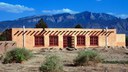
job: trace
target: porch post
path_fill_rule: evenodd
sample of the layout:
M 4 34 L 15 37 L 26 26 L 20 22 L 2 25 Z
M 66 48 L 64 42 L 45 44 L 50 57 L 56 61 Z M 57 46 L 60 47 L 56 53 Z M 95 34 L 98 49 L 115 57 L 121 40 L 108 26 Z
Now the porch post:
M 23 24 L 23 48 L 25 48 L 25 33 L 24 35 L 25 31 L 25 26 Z
M 107 49 L 108 47 L 108 36 L 107 38 L 108 27 L 107 26 L 105 32 L 106 30 L 105 40 L 105 45 Z

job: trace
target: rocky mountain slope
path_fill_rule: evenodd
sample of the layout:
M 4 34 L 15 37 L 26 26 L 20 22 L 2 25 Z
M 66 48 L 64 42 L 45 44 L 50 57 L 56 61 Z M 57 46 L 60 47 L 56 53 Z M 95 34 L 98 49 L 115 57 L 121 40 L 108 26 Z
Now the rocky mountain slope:
M 32 16 L 20 18 L 16 20 L 8 21 L 4 21 L 0 22 L 0 31 L 3 31 L 8 28 L 14 28 L 18 27 L 18 28 L 23 26 L 24 24 L 27 27 L 35 27 L 35 25 L 38 21 L 39 20 L 41 19 L 39 18 L 43 18 L 44 20 L 47 24 L 49 28 L 71 28 L 75 27 L 76 24 L 81 24 L 82 27 L 87 28 L 105 28 L 107 26 L 109 28 L 116 28 L 118 33 L 124 33 L 128 35 L 128 17 L 127 19 L 123 19 L 115 17 L 115 16 L 103 13 L 94 13 L 86 11 L 84 12 L 83 12 L 75 14 L 71 14 L 67 13 L 52 15 L 48 15 Z

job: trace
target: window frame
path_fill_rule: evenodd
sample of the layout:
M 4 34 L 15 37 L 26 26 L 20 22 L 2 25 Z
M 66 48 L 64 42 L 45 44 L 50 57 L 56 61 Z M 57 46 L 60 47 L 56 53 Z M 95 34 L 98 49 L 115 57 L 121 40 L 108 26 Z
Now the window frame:
M 98 46 L 99 42 L 98 44 L 99 40 L 98 36 L 90 36 L 90 45 L 93 46 Z
M 35 44 L 36 47 L 40 46 L 44 46 L 44 42 L 45 44 L 44 40 L 44 36 L 34 36 L 34 40 Z
M 49 38 L 49 46 L 58 46 L 59 42 L 58 36 L 54 35 L 50 35 Z
M 84 43 L 86 43 L 85 39 L 86 41 L 86 37 L 83 35 L 78 35 L 77 38 L 77 46 L 85 46 L 86 44 Z

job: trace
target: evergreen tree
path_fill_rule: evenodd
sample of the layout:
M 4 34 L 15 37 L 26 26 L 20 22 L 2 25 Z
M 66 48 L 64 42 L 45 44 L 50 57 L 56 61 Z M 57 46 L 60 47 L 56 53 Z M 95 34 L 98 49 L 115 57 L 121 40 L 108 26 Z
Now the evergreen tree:
M 77 28 L 84 28 L 79 24 L 78 24 L 74 27 Z
M 45 28 L 48 28 L 47 24 L 45 23 L 43 19 L 40 19 L 36 25 L 36 28 L 43 28 L 45 31 Z
M 128 36 L 126 36 L 126 46 L 128 46 Z

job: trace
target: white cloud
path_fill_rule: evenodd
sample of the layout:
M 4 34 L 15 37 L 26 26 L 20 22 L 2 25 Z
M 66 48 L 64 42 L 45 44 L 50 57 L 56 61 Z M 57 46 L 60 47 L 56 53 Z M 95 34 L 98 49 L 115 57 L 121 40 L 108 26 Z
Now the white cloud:
M 126 18 L 128 18 L 128 14 L 121 14 L 117 15 L 117 17 Z
M 108 14 L 113 15 L 117 17 L 124 18 L 128 18 L 128 14 L 118 14 L 110 12 L 106 14 Z
M 101 0 L 95 0 L 99 2 L 99 1 L 103 1 Z
M 1 2 L 0 3 L 0 11 L 4 11 L 14 13 L 21 13 L 25 11 L 34 11 L 34 9 L 33 8 L 29 8 L 22 5 L 15 5 L 7 3 Z
M 65 13 L 69 13 L 74 14 L 79 12 L 75 11 L 74 11 L 70 9 L 66 8 L 59 10 L 42 10 L 43 13 L 52 14 Z
M 110 12 L 109 12 L 106 14 L 114 15 L 114 13 Z

